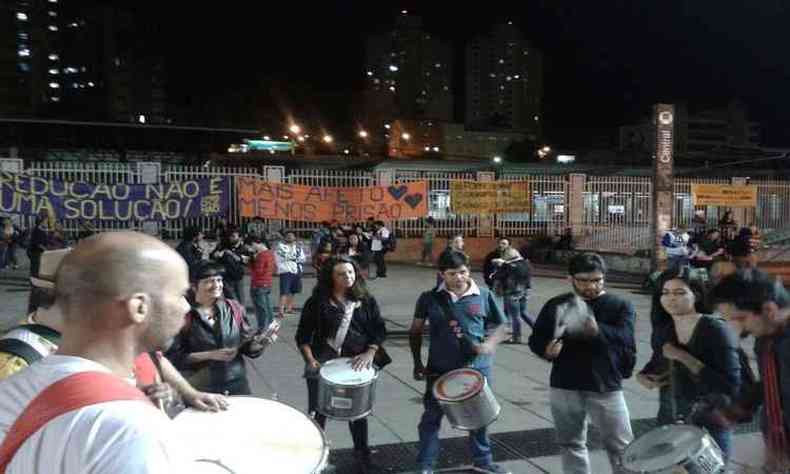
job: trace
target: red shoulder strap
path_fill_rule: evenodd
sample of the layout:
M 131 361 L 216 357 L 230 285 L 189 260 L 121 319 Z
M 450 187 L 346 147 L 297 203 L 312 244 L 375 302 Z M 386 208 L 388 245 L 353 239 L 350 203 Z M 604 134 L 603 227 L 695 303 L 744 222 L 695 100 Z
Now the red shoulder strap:
M 247 325 L 243 319 L 243 310 L 240 304 L 235 300 L 229 299 L 224 300 L 229 304 L 233 318 L 239 326 L 240 329 L 242 329 Z
M 111 401 L 128 400 L 136 400 L 148 402 L 148 398 L 138 389 L 119 377 L 105 372 L 90 371 L 77 373 L 64 378 L 47 387 L 29 403 L 10 428 L 0 448 L 0 474 L 4 473 L 17 451 L 26 440 L 53 419 L 67 413 L 87 406 Z
M 158 382 L 158 370 L 151 356 L 148 352 L 144 352 L 135 359 L 134 366 L 134 373 L 138 385 L 143 387 L 154 384 Z

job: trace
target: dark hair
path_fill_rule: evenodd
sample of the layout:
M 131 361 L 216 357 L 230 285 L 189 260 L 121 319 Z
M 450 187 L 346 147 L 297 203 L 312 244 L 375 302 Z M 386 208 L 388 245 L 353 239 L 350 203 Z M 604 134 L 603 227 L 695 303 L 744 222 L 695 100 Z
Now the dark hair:
M 505 240 L 509 243 L 508 244 L 512 243 L 512 241 L 509 237 L 505 236 L 499 236 L 497 239 L 497 243 L 502 242 L 500 241 Z
M 751 311 L 758 314 L 762 313 L 763 303 L 774 302 L 780 308 L 787 308 L 790 304 L 790 295 L 779 279 L 762 271 L 754 269 L 741 269 L 722 279 L 713 289 L 711 293 L 711 302 L 716 303 L 730 303 L 740 310 Z
M 245 245 L 250 245 L 257 244 L 261 243 L 269 247 L 269 245 L 268 241 L 264 237 L 257 235 L 250 235 L 246 237 L 245 241 Z
M 575 275 L 581 273 L 587 273 L 599 271 L 605 275 L 606 273 L 606 266 L 604 261 L 600 255 L 593 253 L 587 252 L 574 255 L 569 263 L 569 269 L 568 271 L 570 275 Z
M 438 261 L 438 268 L 440 272 L 444 272 L 448 270 L 460 268 L 462 266 L 468 265 L 469 259 L 467 255 L 463 253 L 454 251 L 442 252 Z
M 671 316 L 663 307 L 660 301 L 665 284 L 669 281 L 677 279 L 683 281 L 689 288 L 695 296 L 695 310 L 700 313 L 707 313 L 705 290 L 704 282 L 696 276 L 692 276 L 691 269 L 685 265 L 678 267 L 673 267 L 661 273 L 658 278 L 652 301 L 651 319 L 654 326 L 672 321 Z
M 197 237 L 202 231 L 198 226 L 188 226 L 183 231 L 183 240 L 189 242 L 194 241 Z
M 196 283 L 205 278 L 216 276 L 224 276 L 225 272 L 225 267 L 221 264 L 209 261 L 204 261 L 195 266 L 190 273 L 190 280 L 192 283 Z
M 342 264 L 349 264 L 353 266 L 355 273 L 355 282 L 348 291 L 347 298 L 353 301 L 358 301 L 367 299 L 370 295 L 366 286 L 364 278 L 358 265 L 354 260 L 344 256 L 332 256 L 323 263 L 318 274 L 316 284 L 313 291 L 313 296 L 322 302 L 329 301 L 333 295 L 334 285 L 333 274 L 335 266 Z
M 51 307 L 55 304 L 56 294 L 54 289 L 40 288 L 41 287 L 32 286 L 30 294 L 30 310 L 35 311 L 39 309 L 47 309 Z
M 426 223 L 430 225 L 434 225 L 435 224 L 435 220 L 433 216 L 428 216 L 426 220 Z

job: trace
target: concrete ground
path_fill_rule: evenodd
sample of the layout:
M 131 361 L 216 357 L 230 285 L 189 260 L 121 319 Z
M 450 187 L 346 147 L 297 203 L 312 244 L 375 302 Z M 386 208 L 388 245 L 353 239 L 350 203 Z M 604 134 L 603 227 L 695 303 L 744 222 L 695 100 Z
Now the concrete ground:
M 370 443 L 378 452 L 380 463 L 390 466 L 385 472 L 409 472 L 413 467 L 414 443 L 417 439 L 417 424 L 422 412 L 421 399 L 425 383 L 413 381 L 411 357 L 407 338 L 396 335 L 409 327 L 418 293 L 432 287 L 435 281 L 435 270 L 427 267 L 392 265 L 387 278 L 369 282 L 369 286 L 379 305 L 393 335 L 386 344 L 394 362 L 383 371 L 378 383 L 374 413 L 370 417 Z M 502 415 L 489 429 L 497 441 L 494 448 L 495 457 L 515 473 L 561 473 L 560 461 L 554 441 L 548 395 L 549 364 L 533 355 L 526 345 L 501 345 L 497 351 L 494 372 L 494 391 L 502 409 Z M 280 340 L 259 359 L 250 362 L 249 375 L 255 395 L 262 397 L 275 397 L 304 411 L 307 403 L 307 393 L 302 374 L 303 364 L 293 338 L 299 315 L 289 315 L 285 321 Z M 20 270 L 0 272 L 0 329 L 9 327 L 24 315 L 27 303 L 26 264 Z M 650 357 L 649 296 L 642 293 L 637 284 L 621 283 L 609 285 L 609 291 L 631 300 L 637 309 L 638 370 Z M 570 289 L 562 275 L 562 269 L 544 269 L 537 271 L 529 303 L 530 312 L 535 315 L 547 299 Z M 762 464 L 763 445 L 759 433 L 736 434 L 733 472 L 755 472 L 754 467 Z M 654 418 L 658 407 L 656 393 L 645 390 L 632 378 L 624 384 L 629 409 L 634 424 Z M 444 422 L 442 430 L 443 446 L 459 452 L 442 464 L 455 472 L 467 472 L 462 468 L 469 462 L 461 439 L 466 433 L 452 429 Z M 346 423 L 329 421 L 327 428 L 334 462 L 353 445 Z M 592 451 L 593 473 L 610 473 L 606 457 L 599 448 Z M 297 299 L 299 307 L 314 287 L 314 278 L 305 278 L 305 292 Z M 521 441 L 506 442 L 507 439 L 519 440 L 532 439 L 536 444 L 528 446 Z M 276 281 L 273 295 L 279 294 Z M 480 274 L 474 278 L 481 283 Z M 398 455 L 399 460 L 387 458 Z M 527 326 L 525 336 L 530 334 Z

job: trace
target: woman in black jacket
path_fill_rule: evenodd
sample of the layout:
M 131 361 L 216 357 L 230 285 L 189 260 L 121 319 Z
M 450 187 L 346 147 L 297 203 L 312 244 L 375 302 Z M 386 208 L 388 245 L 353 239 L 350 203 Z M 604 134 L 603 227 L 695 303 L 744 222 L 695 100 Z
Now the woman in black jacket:
M 704 298 L 704 287 L 701 281 L 691 278 L 689 267 L 675 267 L 661 274 L 653 300 L 654 308 L 652 317 L 653 329 L 651 340 L 653 351 L 651 359 L 637 376 L 637 381 L 648 389 L 662 388 L 662 393 L 658 419 L 659 424 L 668 424 L 690 416 L 695 402 L 725 395 L 731 398 L 739 393 L 741 382 L 741 363 L 739 359 L 737 338 L 724 320 L 700 312 Z M 712 417 L 690 420 L 707 428 L 722 450 L 725 457 L 729 456 L 732 440 L 732 427 L 717 424 Z
M 187 315 L 185 325 L 166 354 L 173 363 L 197 389 L 201 391 L 234 395 L 250 395 L 251 391 L 246 372 L 243 356 L 255 358 L 262 354 L 268 341 L 261 335 L 253 335 L 243 307 L 236 301 L 223 298 L 223 266 L 210 262 L 204 262 L 197 267 L 192 276 L 192 283 L 195 296 L 191 311 Z
M 319 371 L 322 364 L 338 357 L 352 357 L 352 367 L 356 370 L 372 367 L 376 353 L 386 338 L 386 327 L 375 298 L 369 294 L 358 266 L 351 258 L 335 256 L 326 261 L 322 267 L 313 294 L 304 305 L 295 338 L 306 364 L 305 373 L 308 391 L 308 412 L 315 412 L 318 404 L 317 396 Z M 371 470 L 370 453 L 368 442 L 368 423 L 366 417 L 349 423 L 355 450 L 363 472 Z M 315 419 L 323 429 L 327 417 L 317 413 Z

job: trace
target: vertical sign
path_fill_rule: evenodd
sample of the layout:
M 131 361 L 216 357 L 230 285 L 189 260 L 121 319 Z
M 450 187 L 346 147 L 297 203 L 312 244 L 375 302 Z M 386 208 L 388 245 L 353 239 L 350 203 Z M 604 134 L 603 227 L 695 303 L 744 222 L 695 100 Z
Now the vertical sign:
M 667 256 L 661 242 L 663 235 L 672 228 L 672 218 L 674 185 L 673 168 L 674 116 L 674 106 L 670 104 L 655 104 L 654 109 L 654 120 L 656 133 L 653 182 L 653 235 L 654 239 L 653 265 L 655 270 L 663 270 L 666 264 Z

